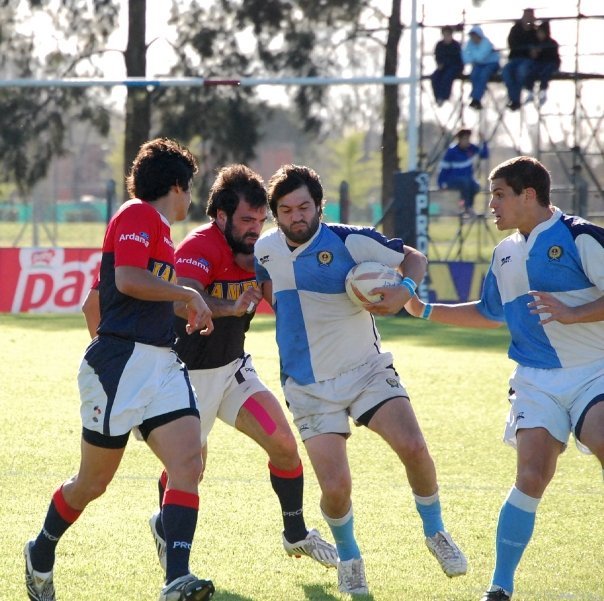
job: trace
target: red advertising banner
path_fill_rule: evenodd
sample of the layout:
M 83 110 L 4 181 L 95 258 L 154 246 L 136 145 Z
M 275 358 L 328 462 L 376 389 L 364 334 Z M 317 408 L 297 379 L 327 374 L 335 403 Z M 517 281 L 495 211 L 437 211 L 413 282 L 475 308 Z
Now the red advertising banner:
M 101 254 L 100 249 L 56 248 L 0 248 L 0 312 L 46 312 L 50 313 L 65 312 L 78 312 L 100 268 Z M 429 302 L 463 302 L 479 298 L 489 263 L 443 262 L 430 262 L 429 273 Z M 257 313 L 272 313 L 272 308 L 263 300 L 257 309 Z
M 56 313 L 78 312 L 100 268 L 101 254 L 100 249 L 65 248 L 0 248 L 0 312 L 33 312 Z M 257 313 L 272 313 L 272 308 L 263 300 L 257 309 Z
M 95 278 L 100 266 L 101 254 L 100 249 L 55 248 L 0 248 L 0 312 L 78 312 Z

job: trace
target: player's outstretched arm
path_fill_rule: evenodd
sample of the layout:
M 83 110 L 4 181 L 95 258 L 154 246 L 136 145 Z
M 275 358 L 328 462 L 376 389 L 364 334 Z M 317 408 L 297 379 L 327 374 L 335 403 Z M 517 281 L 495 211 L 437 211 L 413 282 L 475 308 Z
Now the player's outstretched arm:
M 416 294 L 406 303 L 405 308 L 412 316 L 427 319 L 444 324 L 475 328 L 487 328 L 491 329 L 499 327 L 504 324 L 497 321 L 491 320 L 483 316 L 478 309 L 479 301 L 455 304 L 432 304 L 424 303 Z

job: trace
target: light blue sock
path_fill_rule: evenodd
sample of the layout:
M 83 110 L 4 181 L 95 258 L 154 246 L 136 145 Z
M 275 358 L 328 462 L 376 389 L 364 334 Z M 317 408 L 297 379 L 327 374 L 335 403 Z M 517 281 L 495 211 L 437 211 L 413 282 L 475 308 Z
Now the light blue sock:
M 352 559 L 359 559 L 361 556 L 360 550 L 356 542 L 354 535 L 354 525 L 352 505 L 346 515 L 340 518 L 332 518 L 328 516 L 322 511 L 323 516 L 330 528 L 334 539 L 340 560 L 345 561 Z
M 535 522 L 536 510 L 540 500 L 529 496 L 523 493 L 513 486 L 500 512 L 496 537 L 496 563 L 491 584 L 501 587 L 511 595 L 514 585 L 514 574 L 533 532 Z
M 439 531 L 444 531 L 441 509 L 438 492 L 428 497 L 422 497 L 414 494 L 415 502 L 417 510 L 422 520 L 424 535 L 427 537 L 432 537 Z

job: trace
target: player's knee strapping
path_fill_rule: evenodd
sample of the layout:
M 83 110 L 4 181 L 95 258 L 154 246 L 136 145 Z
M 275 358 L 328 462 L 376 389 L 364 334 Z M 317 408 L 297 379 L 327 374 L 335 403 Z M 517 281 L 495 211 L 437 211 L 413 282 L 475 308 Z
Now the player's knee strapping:
M 256 420 L 269 437 L 277 430 L 277 426 L 269 413 L 254 397 L 250 396 L 244 403 L 243 406 Z

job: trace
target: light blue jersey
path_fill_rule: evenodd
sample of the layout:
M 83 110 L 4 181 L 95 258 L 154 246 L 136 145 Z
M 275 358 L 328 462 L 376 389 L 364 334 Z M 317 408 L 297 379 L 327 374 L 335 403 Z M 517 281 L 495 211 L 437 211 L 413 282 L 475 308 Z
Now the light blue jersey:
M 380 338 L 372 315 L 351 302 L 345 291 L 345 277 L 353 265 L 365 261 L 376 261 L 397 268 L 404 259 L 403 242 L 399 239 L 389 240 L 372 228 L 322 223 L 313 237 L 307 242 L 291 251 L 282 232 L 275 228 L 264 234 L 255 244 L 256 273 L 259 284 L 271 279 L 273 290 L 273 306 L 276 316 L 276 336 L 280 354 L 282 378 L 289 376 L 304 385 L 334 378 L 368 361 L 369 356 L 381 353 Z
M 549 292 L 569 306 L 577 306 L 596 300 L 604 295 L 604 229 L 579 218 L 563 214 L 558 208 L 551 218 L 534 229 L 527 238 L 517 232 L 503 240 L 494 250 L 491 265 L 486 277 L 478 309 L 486 318 L 506 322 L 511 334 L 511 342 L 508 355 L 520 365 L 547 369 L 585 365 L 604 358 L 604 322 L 581 323 L 565 325 L 555 321 L 544 325 L 540 325 L 540 315 L 531 314 L 526 304 L 535 299 L 527 293 L 531 290 Z

